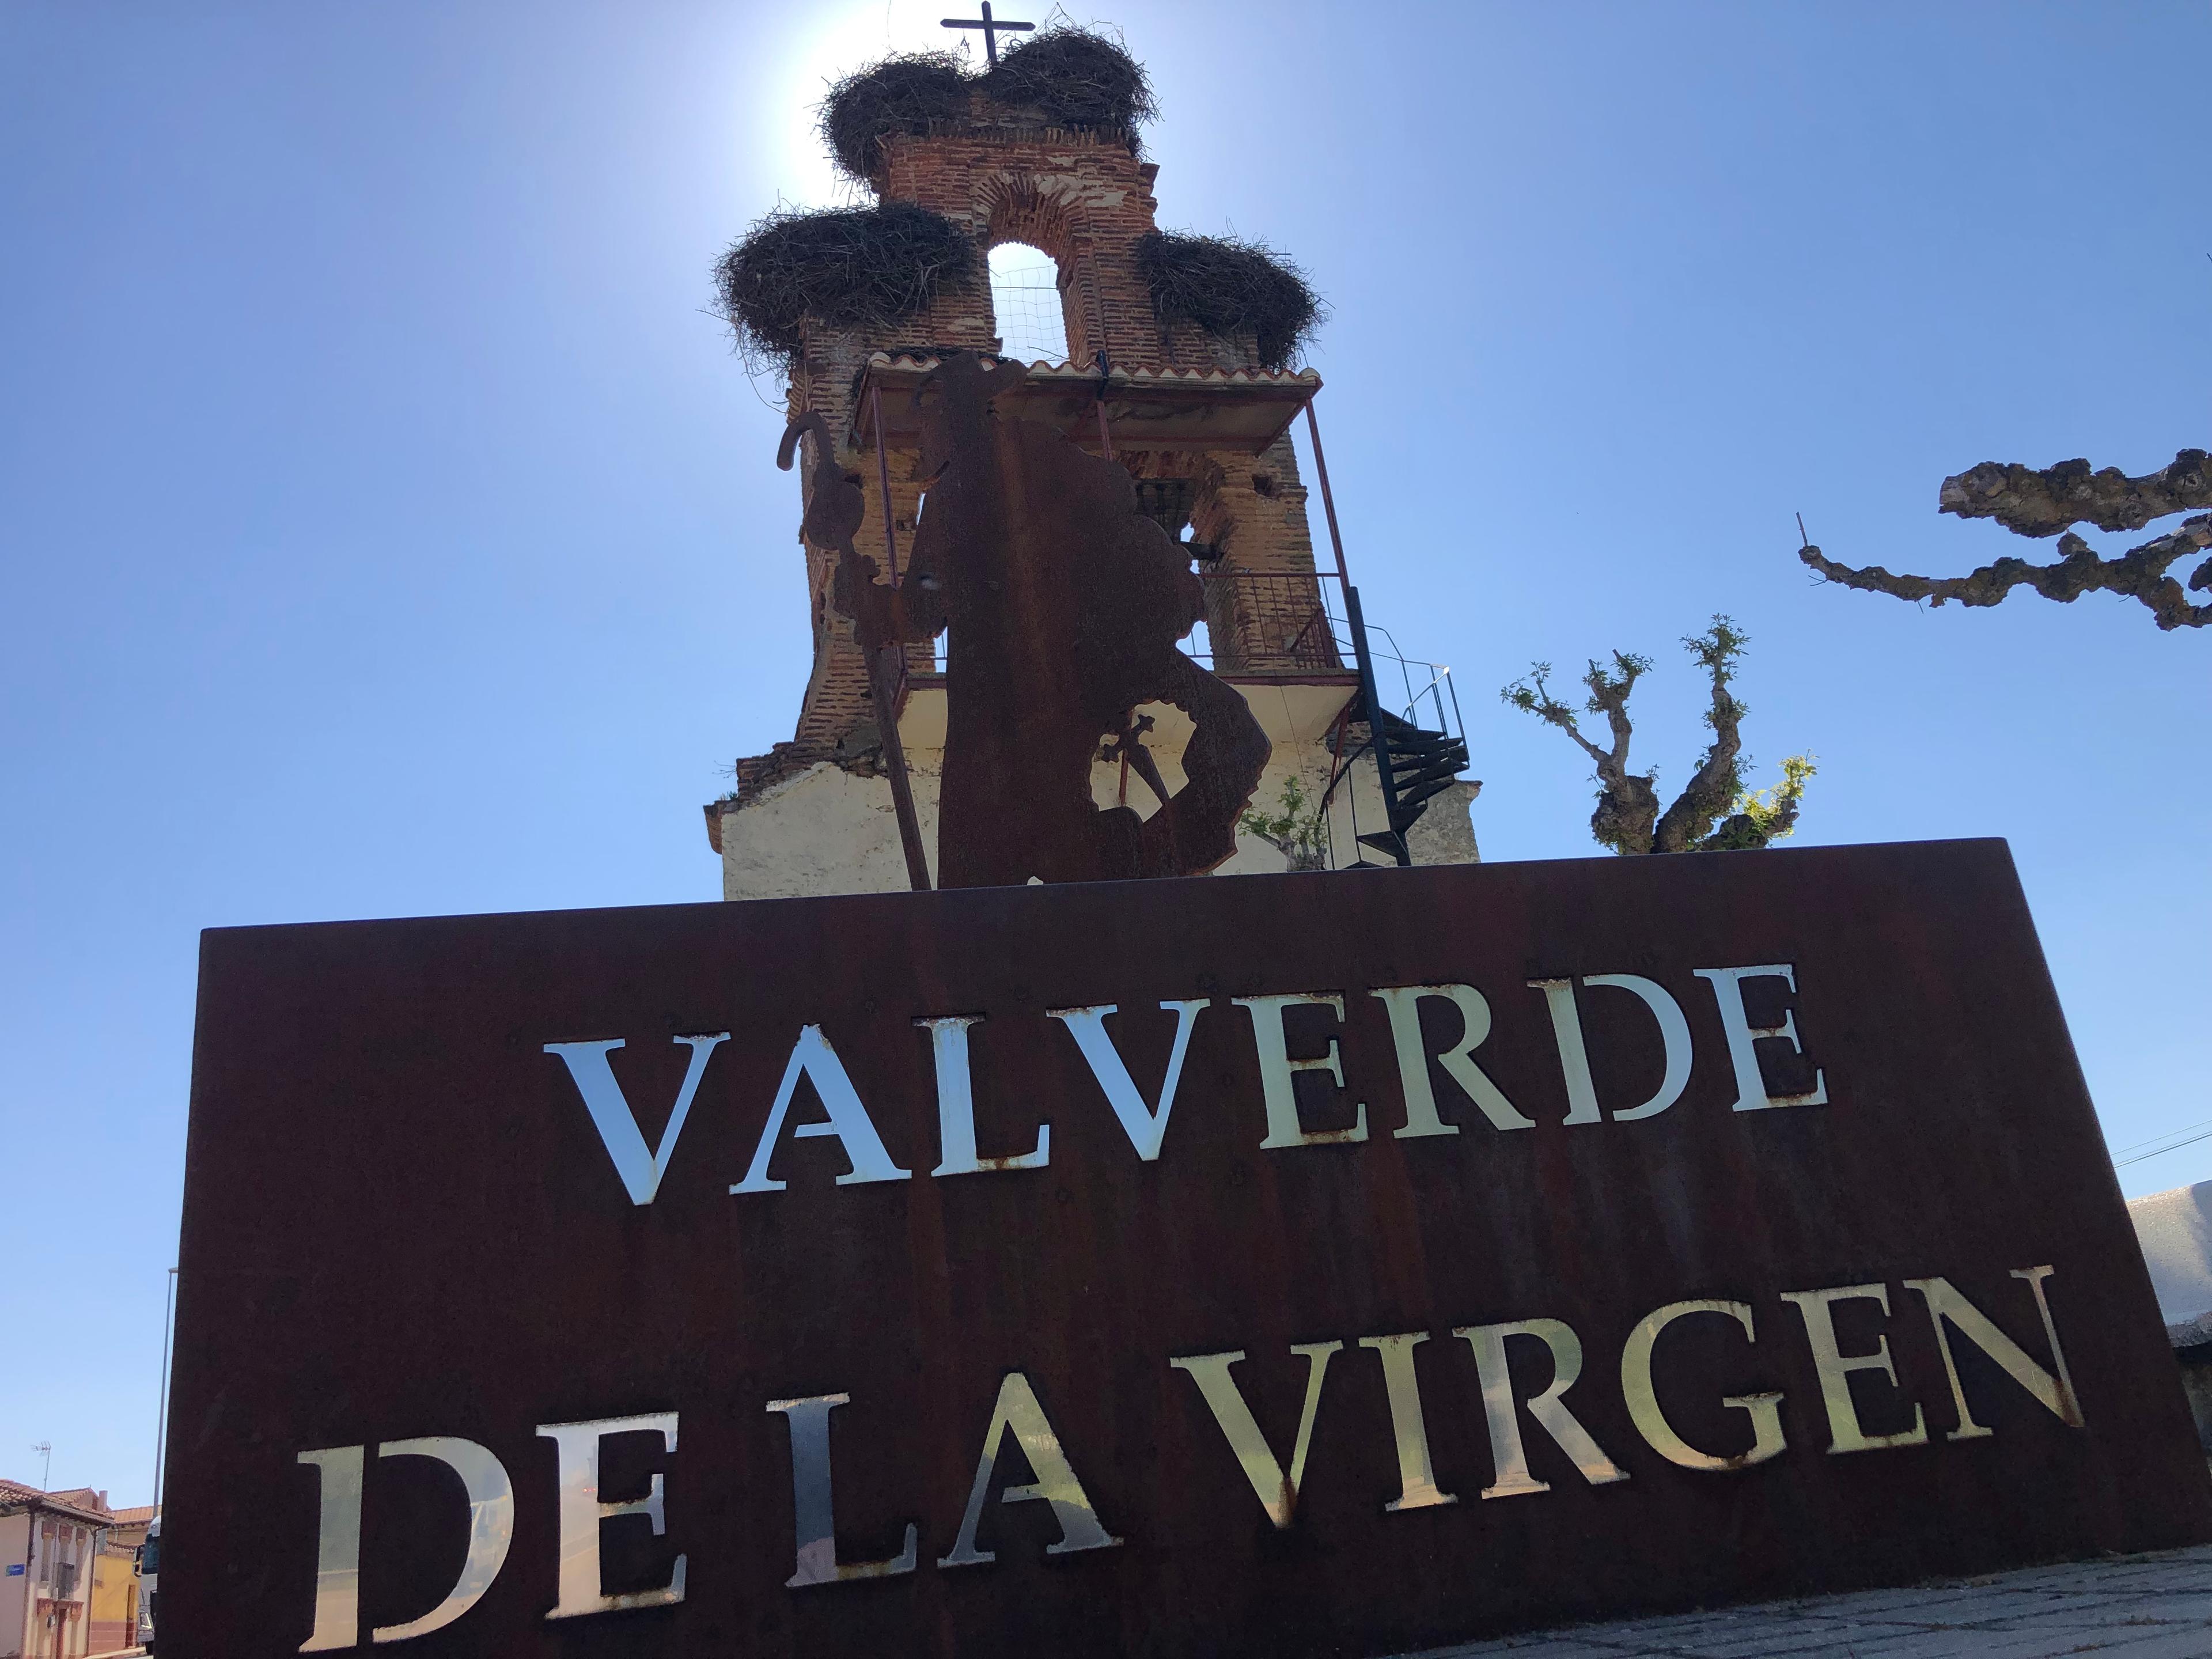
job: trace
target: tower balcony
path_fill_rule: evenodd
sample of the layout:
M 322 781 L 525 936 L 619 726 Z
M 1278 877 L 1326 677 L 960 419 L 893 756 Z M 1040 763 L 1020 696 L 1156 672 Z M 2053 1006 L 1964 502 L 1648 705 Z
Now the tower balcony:
M 1002 412 L 1046 423 L 1094 453 L 1099 449 L 1099 409 L 1104 407 L 1106 432 L 1116 451 L 1177 451 L 1259 455 L 1280 438 L 1322 383 L 1316 371 L 1115 369 L 1105 375 L 1082 365 L 1037 363 L 1024 383 L 994 400 Z M 936 395 L 925 383 L 939 362 L 938 356 L 878 352 L 868 356 L 857 384 L 848 448 L 872 452 L 875 444 L 874 394 L 880 394 L 883 440 L 887 450 L 912 450 L 921 444 L 921 408 Z

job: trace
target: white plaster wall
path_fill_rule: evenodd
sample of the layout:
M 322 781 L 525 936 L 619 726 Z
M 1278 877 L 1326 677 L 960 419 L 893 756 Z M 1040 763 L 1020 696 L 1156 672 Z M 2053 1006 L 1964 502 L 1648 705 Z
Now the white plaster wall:
M 834 763 L 823 761 L 775 785 L 742 811 L 726 811 L 721 821 L 724 898 L 736 900 L 905 890 L 908 881 L 888 779 L 850 774 Z M 937 751 L 908 752 L 909 775 L 924 845 L 933 875 L 939 776 Z
M 887 779 L 853 775 L 826 761 L 783 781 L 720 819 L 724 898 L 732 900 L 903 890 L 908 885 Z M 1342 685 L 1286 682 L 1239 684 L 1274 748 L 1253 799 L 1255 810 L 1276 811 L 1285 781 L 1295 775 L 1310 801 L 1320 798 L 1333 763 L 1325 743 L 1348 692 Z M 921 833 L 933 878 L 944 724 L 943 692 L 932 687 L 915 693 L 901 721 Z M 1479 861 L 1468 809 L 1480 785 L 1460 781 L 1436 797 L 1407 839 L 1417 865 Z M 1356 844 L 1356 830 L 1374 831 L 1386 823 L 1372 758 L 1362 758 L 1339 787 L 1328 815 L 1336 868 L 1387 856 Z M 1171 793 L 1185 781 L 1178 759 L 1191 728 L 1179 709 L 1149 704 L 1156 728 L 1146 738 Z M 1287 862 L 1279 850 L 1258 836 L 1239 835 L 1237 851 L 1216 873 L 1282 872 Z M 1119 765 L 1102 763 L 1092 770 L 1092 797 L 1101 805 L 1115 805 L 1123 789 Z M 1132 771 L 1127 784 L 1127 804 L 1148 818 L 1158 807 L 1147 786 Z
M 2212 1340 L 2212 1181 L 2142 1197 L 2128 1205 L 2163 1316 L 2169 1328 L 2204 1322 L 2208 1328 L 2200 1340 Z
M 1479 781 L 1457 780 L 1429 801 L 1425 812 L 1408 833 L 1409 851 L 1416 865 L 1480 863 L 1480 855 L 1473 823 L 1472 810 L 1482 786 Z
M 12 1659 L 26 1652 L 27 1607 L 27 1599 L 31 1581 L 27 1570 L 23 1577 L 6 1577 L 6 1569 L 25 1564 L 30 1518 L 27 1514 L 0 1518 L 0 1659 Z

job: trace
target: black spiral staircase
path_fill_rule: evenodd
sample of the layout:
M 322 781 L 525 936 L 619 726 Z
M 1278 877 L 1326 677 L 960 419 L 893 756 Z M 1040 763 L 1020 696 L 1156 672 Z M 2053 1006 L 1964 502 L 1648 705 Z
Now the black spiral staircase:
M 1431 799 L 1449 787 L 1470 762 L 1466 740 L 1443 731 L 1426 729 L 1382 708 L 1358 592 L 1346 583 L 1345 599 L 1359 677 L 1361 705 L 1376 760 L 1388 828 L 1358 836 L 1359 843 L 1387 856 L 1398 866 L 1412 865 L 1407 835 L 1425 811 Z M 1364 859 L 1350 867 L 1379 867 Z

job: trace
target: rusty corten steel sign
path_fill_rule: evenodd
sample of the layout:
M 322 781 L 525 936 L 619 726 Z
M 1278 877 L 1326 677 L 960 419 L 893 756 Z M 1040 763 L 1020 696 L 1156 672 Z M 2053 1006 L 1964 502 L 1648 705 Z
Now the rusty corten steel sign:
M 2212 1502 L 2155 1306 L 2007 850 L 1966 842 L 963 891 L 219 931 L 204 940 L 185 1214 L 161 1616 L 163 1653 L 228 1659 L 380 1646 L 426 1655 L 1379 1655 L 1569 1616 L 1867 1583 L 2212 1539 Z
M 923 410 L 922 468 L 929 489 L 900 585 L 885 586 L 851 540 L 864 519 L 862 495 L 839 470 L 823 416 L 802 415 L 785 434 L 778 465 L 789 465 L 799 433 L 811 428 L 816 450 L 805 538 L 839 558 L 832 599 L 872 658 L 885 645 L 927 641 L 947 630 L 947 713 L 939 812 L 939 884 L 954 888 L 1202 874 L 1235 854 L 1237 823 L 1266 768 L 1272 745 L 1243 696 L 1176 647 L 1204 616 L 1204 590 L 1184 548 L 1140 511 L 1130 472 L 1043 423 L 996 413 L 993 401 L 1026 382 L 1028 366 L 951 352 L 924 382 L 935 393 Z M 1155 701 L 1179 708 L 1194 724 L 1179 763 L 1188 781 L 1170 795 L 1142 740 L 1135 710 Z M 1091 770 L 1107 739 L 1132 758 L 1160 803 L 1152 816 L 1093 803 Z M 889 700 L 878 699 L 878 724 L 896 742 Z M 914 885 L 927 887 L 926 870 L 909 843 Z M 904 762 L 887 752 L 897 790 Z

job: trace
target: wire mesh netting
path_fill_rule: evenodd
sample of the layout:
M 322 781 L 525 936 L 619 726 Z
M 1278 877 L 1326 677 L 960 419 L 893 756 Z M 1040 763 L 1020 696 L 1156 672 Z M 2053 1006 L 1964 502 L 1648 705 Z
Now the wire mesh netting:
M 1019 243 L 1006 243 L 991 249 L 988 260 L 993 306 L 1004 354 L 1024 362 L 1065 362 L 1067 357 L 1066 337 L 1056 262 L 1038 249 Z

